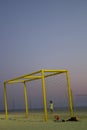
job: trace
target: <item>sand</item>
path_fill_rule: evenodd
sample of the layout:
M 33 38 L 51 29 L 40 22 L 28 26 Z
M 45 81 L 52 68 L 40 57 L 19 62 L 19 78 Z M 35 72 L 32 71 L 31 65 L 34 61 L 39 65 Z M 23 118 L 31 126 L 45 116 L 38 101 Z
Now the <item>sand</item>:
M 9 118 L 7 119 L 5 119 L 5 115 L 3 114 L 0 115 L 0 130 L 86 130 L 87 128 L 87 118 L 86 116 L 82 116 L 81 112 L 80 115 L 81 113 L 81 117 L 79 117 L 79 120 L 78 122 L 72 122 L 68 121 L 70 122 L 65 121 L 67 122 L 63 122 L 60 120 L 59 122 L 55 122 L 53 119 L 49 120 L 46 122 L 39 120 L 34 121 L 36 120 L 29 121 L 31 120 L 28 118 L 27 119 L 25 118 L 21 115 L 21 117 L 16 117 L 16 115 L 13 119 L 13 115 L 9 116 Z M 78 117 L 79 115 L 79 114 L 78 112 Z

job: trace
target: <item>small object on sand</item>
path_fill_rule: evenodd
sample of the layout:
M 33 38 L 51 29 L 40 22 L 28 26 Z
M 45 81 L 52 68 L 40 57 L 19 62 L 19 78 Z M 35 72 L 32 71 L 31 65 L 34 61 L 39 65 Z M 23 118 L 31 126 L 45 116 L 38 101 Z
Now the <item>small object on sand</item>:
M 59 121 L 59 116 L 57 115 L 54 116 L 54 121 Z
M 65 122 L 64 118 L 63 120 L 62 118 L 62 122 Z
M 78 121 L 78 117 L 76 116 L 74 117 L 72 117 L 65 121 Z

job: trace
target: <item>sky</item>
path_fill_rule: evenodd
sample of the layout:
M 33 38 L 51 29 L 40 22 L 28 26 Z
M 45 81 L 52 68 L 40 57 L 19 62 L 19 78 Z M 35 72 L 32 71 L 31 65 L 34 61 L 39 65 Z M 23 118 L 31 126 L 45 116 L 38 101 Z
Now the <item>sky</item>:
M 74 96 L 75 104 L 82 105 L 87 105 L 87 78 L 86 80 L 87 74 L 87 62 L 86 58 L 87 52 L 87 1 L 85 0 L 0 0 L 0 101 L 2 105 L 1 108 L 3 108 L 3 82 L 6 80 L 11 79 L 15 77 L 30 73 L 41 69 L 68 69 L 70 74 L 70 78 L 72 91 Z M 20 89 L 16 87 L 16 92 L 14 93 L 18 92 L 19 94 Z M 77 96 L 79 95 L 86 95 L 84 96 Z

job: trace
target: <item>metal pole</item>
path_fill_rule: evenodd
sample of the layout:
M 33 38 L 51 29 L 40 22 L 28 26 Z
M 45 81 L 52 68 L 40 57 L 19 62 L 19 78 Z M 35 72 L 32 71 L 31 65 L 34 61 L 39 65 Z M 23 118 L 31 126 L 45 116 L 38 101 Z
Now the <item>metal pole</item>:
M 8 117 L 8 111 L 7 100 L 6 87 L 6 83 L 4 83 L 4 97 L 5 109 L 5 114 L 6 120 Z
M 69 100 L 70 112 L 70 116 L 73 117 L 74 115 L 73 107 L 72 96 L 70 84 L 70 80 L 68 71 L 66 71 L 66 75 L 68 87 L 68 92 Z
M 27 92 L 26 87 L 26 83 L 24 81 L 24 93 L 25 105 L 26 113 L 26 117 L 28 117 L 28 103 Z
M 46 91 L 44 78 L 44 70 L 42 70 L 42 85 L 43 97 L 44 109 L 44 120 L 47 121 L 48 119 L 47 109 L 46 98 Z

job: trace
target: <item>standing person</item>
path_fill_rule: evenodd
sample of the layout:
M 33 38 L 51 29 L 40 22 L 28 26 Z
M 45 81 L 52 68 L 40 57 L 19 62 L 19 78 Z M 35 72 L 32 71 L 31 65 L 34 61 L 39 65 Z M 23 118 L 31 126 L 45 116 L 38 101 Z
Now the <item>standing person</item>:
M 50 100 L 50 111 L 53 112 L 54 106 L 53 102 L 54 101 Z

